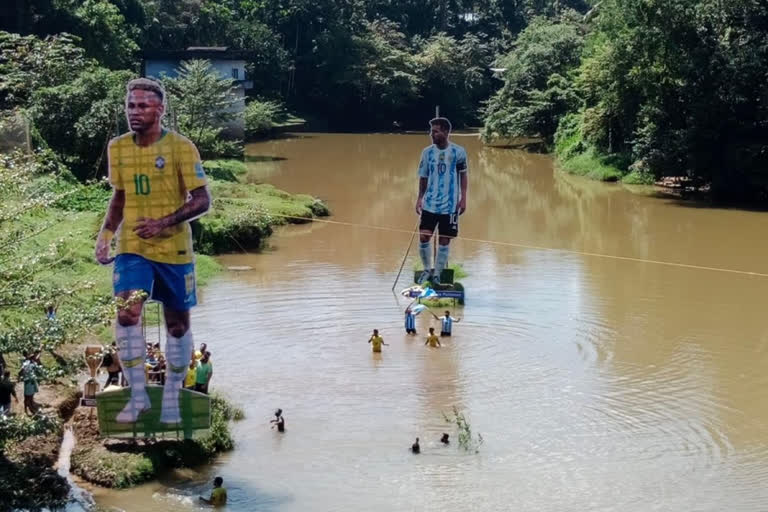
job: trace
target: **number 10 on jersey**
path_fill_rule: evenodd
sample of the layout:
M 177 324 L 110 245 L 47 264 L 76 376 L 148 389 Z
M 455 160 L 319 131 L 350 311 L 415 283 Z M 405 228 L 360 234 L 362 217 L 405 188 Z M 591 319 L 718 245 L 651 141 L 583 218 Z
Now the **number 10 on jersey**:
M 150 184 L 148 175 L 143 174 L 134 174 L 134 178 L 135 192 L 136 195 L 150 195 Z

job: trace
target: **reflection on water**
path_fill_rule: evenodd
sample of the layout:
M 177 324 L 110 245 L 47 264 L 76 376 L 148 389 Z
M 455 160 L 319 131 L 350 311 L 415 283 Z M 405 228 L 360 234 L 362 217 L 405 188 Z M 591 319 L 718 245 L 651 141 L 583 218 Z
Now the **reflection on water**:
M 99 503 L 128 510 L 193 510 L 215 475 L 223 476 L 230 498 L 229 510 L 322 511 L 349 510 L 606 510 L 763 510 L 768 498 L 768 413 L 765 402 L 768 331 L 762 305 L 768 282 L 762 278 L 456 240 L 451 257 L 466 268 L 467 305 L 454 313 L 465 318 L 440 350 L 423 346 L 426 329 L 437 322 L 422 314 L 418 320 L 419 337 L 407 337 L 402 330 L 403 301 L 389 292 L 410 234 L 317 223 L 280 229 L 264 253 L 224 256 L 225 265 L 250 265 L 251 271 L 222 274 L 204 290 L 192 319 L 196 340 L 208 342 L 216 368 L 213 385 L 245 406 L 247 419 L 235 426 L 237 449 L 208 467 L 174 473 L 162 481 L 128 491 L 96 493 Z M 635 194 L 620 186 L 595 183 L 556 173 L 548 156 L 482 146 L 476 139 L 461 137 L 470 157 L 469 209 L 460 222 L 462 237 L 764 272 L 768 270 L 765 214 L 692 208 Z M 415 223 L 416 164 L 427 136 L 387 135 L 315 135 L 251 145 L 250 180 L 267 182 L 292 192 L 311 193 L 327 200 L 338 221 L 411 230 Z M 451 429 L 442 417 L 456 404 L 486 441 L 477 455 L 438 445 L 440 434 Z M 372 328 L 379 328 L 388 344 L 381 355 L 372 355 L 366 342 Z M 276 407 L 283 408 L 288 432 L 280 436 L 268 424 Z M 422 454 L 414 457 L 408 449 L 416 436 L 422 439 Z

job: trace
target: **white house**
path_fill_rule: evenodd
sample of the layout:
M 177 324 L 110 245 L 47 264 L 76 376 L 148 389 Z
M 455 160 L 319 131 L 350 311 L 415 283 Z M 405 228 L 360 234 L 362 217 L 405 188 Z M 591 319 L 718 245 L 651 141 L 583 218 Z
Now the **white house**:
M 222 77 L 234 79 L 235 83 L 233 94 L 239 99 L 230 110 L 241 114 L 245 108 L 245 91 L 253 87 L 253 82 L 246 79 L 245 66 L 246 62 L 245 58 L 246 52 L 231 50 L 227 47 L 189 47 L 185 50 L 167 51 L 157 51 L 145 53 L 142 62 L 141 74 L 145 77 L 159 79 L 164 75 L 174 77 L 178 75 L 178 69 L 182 61 L 197 59 L 209 60 L 213 69 Z M 229 135 L 240 138 L 244 138 L 244 122 L 242 114 L 226 126 L 226 131 Z

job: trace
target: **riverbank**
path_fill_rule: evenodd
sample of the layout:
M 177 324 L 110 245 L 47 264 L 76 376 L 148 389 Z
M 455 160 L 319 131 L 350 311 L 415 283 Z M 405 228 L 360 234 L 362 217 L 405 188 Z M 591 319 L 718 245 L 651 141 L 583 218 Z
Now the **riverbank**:
M 34 166 L 24 174 L 24 188 L 1 193 L 0 198 L 12 212 L 6 217 L 26 230 L 23 235 L 8 234 L 13 243 L 12 261 L 31 262 L 35 271 L 23 281 L 7 283 L 18 290 L 15 301 L 0 308 L 0 348 L 14 377 L 18 372 L 22 351 L 42 346 L 43 371 L 37 401 L 44 405 L 45 418 L 37 422 L 26 419 L 22 405 L 14 404 L 15 417 L 2 425 L 0 452 L 0 476 L 5 485 L 0 493 L 0 511 L 8 504 L 14 508 L 57 507 L 67 500 L 68 483 L 54 471 L 64 424 L 71 420 L 78 443 L 72 457 L 72 472 L 90 482 L 107 487 L 125 487 L 150 479 L 167 468 L 200 465 L 233 445 L 227 421 L 241 414 L 219 397 L 214 400 L 212 428 L 206 435 L 194 441 L 133 444 L 100 441 L 93 409 L 75 409 L 77 404 L 62 410 L 58 402 L 71 403 L 80 386 L 77 377 L 84 369 L 81 345 L 110 342 L 113 330 L 106 323 L 92 323 L 74 335 L 67 332 L 70 325 L 88 321 L 77 316 L 95 304 L 107 312 L 111 302 L 111 268 L 96 264 L 92 249 L 112 191 L 104 182 L 85 185 L 77 183 L 67 171 L 47 172 L 45 159 L 36 155 L 31 161 L 2 161 L 3 176 L 10 178 L 26 165 Z M 325 204 L 310 196 L 289 194 L 268 185 L 245 182 L 247 165 L 234 161 L 205 162 L 214 199 L 211 211 L 194 226 L 197 254 L 196 270 L 199 287 L 223 269 L 213 256 L 221 252 L 260 249 L 276 225 L 292 222 L 308 222 L 311 218 L 330 214 Z M 56 320 L 46 320 L 39 296 L 55 296 Z M 28 289 L 37 292 L 35 303 L 23 298 Z M 54 202 L 34 203 L 36 197 L 56 198 Z M 157 322 L 157 316 L 148 311 L 147 322 Z M 49 257 L 50 261 L 39 264 L 41 257 Z M 21 399 L 21 386 L 15 388 Z
M 76 439 L 76 446 L 72 454 L 71 471 L 87 482 L 107 488 L 126 488 L 155 478 L 162 472 L 170 469 L 197 466 L 210 462 L 218 454 L 235 448 L 229 425 L 230 421 L 244 419 L 243 411 L 221 396 L 214 393 L 211 398 L 211 427 L 203 436 L 185 440 L 143 440 L 136 442 L 129 440 L 104 440 L 99 437 L 98 420 L 94 408 L 77 408 L 72 419 L 72 424 Z

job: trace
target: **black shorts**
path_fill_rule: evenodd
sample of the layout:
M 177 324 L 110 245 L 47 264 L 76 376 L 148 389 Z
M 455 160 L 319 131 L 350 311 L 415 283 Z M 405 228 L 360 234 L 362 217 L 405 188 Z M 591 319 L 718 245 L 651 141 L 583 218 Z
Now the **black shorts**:
M 442 331 L 441 332 L 440 336 L 443 337 L 447 336 L 450 337 L 451 335 L 451 333 L 450 332 Z
M 441 236 L 454 237 L 458 236 L 458 222 L 459 216 L 458 212 L 451 214 L 438 214 L 424 210 L 423 209 L 419 229 L 425 231 L 434 232 L 436 226 Z

